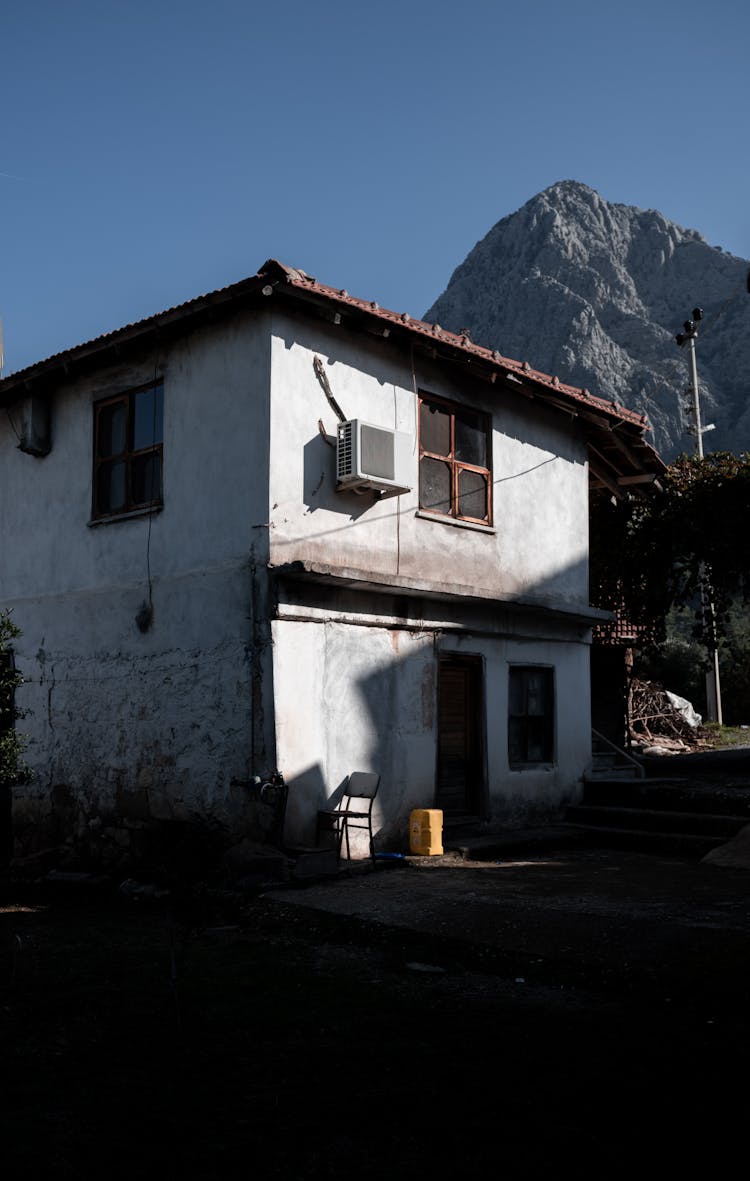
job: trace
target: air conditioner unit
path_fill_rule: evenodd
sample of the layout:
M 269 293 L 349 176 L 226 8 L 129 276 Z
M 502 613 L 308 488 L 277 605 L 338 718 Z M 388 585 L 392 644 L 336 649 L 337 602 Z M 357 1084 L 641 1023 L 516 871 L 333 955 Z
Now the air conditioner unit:
M 358 491 L 367 490 L 378 491 L 385 495 L 399 495 L 409 491 L 411 487 L 409 477 L 412 465 L 411 440 L 408 434 L 354 419 L 339 423 L 337 431 L 337 491 Z

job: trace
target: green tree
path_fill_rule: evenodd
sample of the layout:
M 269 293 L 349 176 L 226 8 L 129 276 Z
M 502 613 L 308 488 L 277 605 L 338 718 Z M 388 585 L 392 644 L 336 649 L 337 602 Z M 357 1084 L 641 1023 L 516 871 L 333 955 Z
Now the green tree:
M 745 621 L 750 583 L 750 456 L 719 452 L 702 458 L 683 456 L 672 464 L 660 483 L 663 490 L 613 503 L 609 494 L 594 492 L 591 503 L 591 602 L 617 612 L 647 638 L 643 674 L 662 681 L 704 709 L 701 681 L 713 644 L 713 630 L 701 611 L 701 583 L 708 587 L 715 609 L 715 638 L 718 643 L 725 719 L 730 722 L 750 721 L 750 629 Z
M 689 607 L 699 601 L 702 581 L 709 586 L 715 608 L 718 636 L 725 635 L 731 605 L 739 600 L 747 601 L 750 581 L 750 456 L 719 452 L 702 458 L 683 456 L 673 463 L 661 481 L 662 491 L 640 497 L 632 496 L 612 504 L 608 494 L 593 493 L 591 507 L 591 594 L 594 605 L 620 610 L 631 623 L 643 626 L 657 641 L 665 639 L 667 618 L 671 609 Z M 698 636 L 707 648 L 711 643 L 710 629 L 697 627 Z

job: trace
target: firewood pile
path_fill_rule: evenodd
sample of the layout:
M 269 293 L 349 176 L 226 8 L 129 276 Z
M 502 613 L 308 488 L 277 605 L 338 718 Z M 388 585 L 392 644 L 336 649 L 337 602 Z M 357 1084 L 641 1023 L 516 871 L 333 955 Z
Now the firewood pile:
M 658 747 L 671 753 L 689 752 L 708 745 L 702 737 L 701 726 L 692 726 L 672 703 L 662 685 L 657 682 L 633 678 L 630 684 L 628 699 L 628 713 L 631 744 L 643 751 L 651 747 Z

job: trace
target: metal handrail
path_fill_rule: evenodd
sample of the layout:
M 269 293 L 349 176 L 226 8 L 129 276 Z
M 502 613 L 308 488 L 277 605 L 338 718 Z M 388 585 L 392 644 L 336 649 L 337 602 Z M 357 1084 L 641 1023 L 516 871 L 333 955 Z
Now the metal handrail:
M 645 778 L 645 770 L 641 763 L 631 755 L 627 751 L 620 747 L 598 731 L 592 728 L 592 737 L 594 737 L 616 754 L 619 760 L 633 767 L 636 771 L 638 778 Z M 592 745 L 592 761 L 593 759 L 593 743 Z

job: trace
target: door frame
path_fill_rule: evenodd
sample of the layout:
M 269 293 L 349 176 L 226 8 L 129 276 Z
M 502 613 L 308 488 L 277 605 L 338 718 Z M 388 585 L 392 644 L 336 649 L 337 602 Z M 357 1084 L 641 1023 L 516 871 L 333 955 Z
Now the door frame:
M 442 809 L 449 816 L 460 816 L 469 819 L 483 819 L 487 811 L 487 765 L 485 657 L 478 653 L 465 653 L 446 650 L 437 652 L 437 708 L 435 806 Z M 441 669 L 452 666 L 465 668 L 470 674 L 471 687 L 474 697 L 472 709 L 473 719 L 472 733 L 467 736 L 474 742 L 476 747 L 472 762 L 473 769 L 470 773 L 476 781 L 473 789 L 465 785 L 463 810 L 446 807 L 440 796 L 441 756 L 440 748 L 441 730 Z

